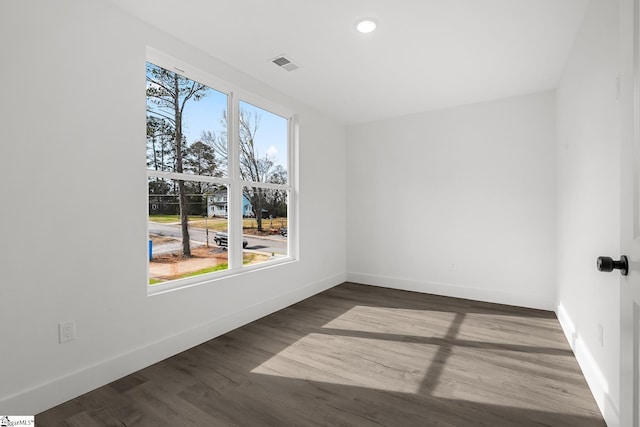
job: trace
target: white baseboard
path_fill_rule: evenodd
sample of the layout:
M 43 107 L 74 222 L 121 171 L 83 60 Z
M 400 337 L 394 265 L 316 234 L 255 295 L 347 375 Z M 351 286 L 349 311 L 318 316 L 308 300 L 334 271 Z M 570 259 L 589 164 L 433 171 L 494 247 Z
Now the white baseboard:
M 257 304 L 243 308 L 233 313 L 194 327 L 179 333 L 131 350 L 109 359 L 99 361 L 92 365 L 83 367 L 73 372 L 34 387 L 0 399 L 0 413 L 34 415 L 69 400 L 193 347 L 274 312 L 342 283 L 346 281 L 346 273 L 342 273 L 277 296 Z
M 554 311 L 556 305 L 555 296 L 548 296 L 536 294 L 509 292 L 491 289 L 466 287 L 443 283 L 417 281 L 409 279 L 400 279 L 391 277 L 351 272 L 347 272 L 347 279 L 351 282 L 417 292 L 496 303 L 510 305 Z
M 560 303 L 557 307 L 556 314 L 566 337 L 572 349 L 585 378 L 590 389 L 608 427 L 620 427 L 620 421 L 619 409 L 611 400 L 608 383 L 605 376 L 600 369 L 587 345 L 576 330 L 575 325 L 571 318 L 562 305 Z

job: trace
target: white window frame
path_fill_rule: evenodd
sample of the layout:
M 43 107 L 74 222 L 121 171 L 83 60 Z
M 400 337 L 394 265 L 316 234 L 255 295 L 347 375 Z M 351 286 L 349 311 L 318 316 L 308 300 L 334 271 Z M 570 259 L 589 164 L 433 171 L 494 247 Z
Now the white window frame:
M 152 177 L 219 184 L 227 186 L 228 226 L 228 269 L 202 275 L 149 285 L 149 268 L 147 255 L 147 295 L 155 295 L 178 289 L 212 282 L 233 276 L 292 262 L 298 260 L 298 222 L 297 218 L 298 194 L 296 183 L 298 174 L 297 167 L 298 117 L 292 111 L 273 102 L 246 91 L 153 48 L 147 47 L 146 61 L 196 81 L 227 95 L 227 128 L 228 154 L 227 177 L 214 177 L 184 173 L 169 172 L 146 169 L 147 180 Z M 278 184 L 246 181 L 241 179 L 239 163 L 239 105 L 241 101 L 248 103 L 284 118 L 288 124 L 288 133 L 287 184 Z M 256 187 L 286 191 L 288 196 L 287 211 L 287 256 L 274 260 L 265 261 L 257 264 L 243 265 L 242 228 L 243 187 Z

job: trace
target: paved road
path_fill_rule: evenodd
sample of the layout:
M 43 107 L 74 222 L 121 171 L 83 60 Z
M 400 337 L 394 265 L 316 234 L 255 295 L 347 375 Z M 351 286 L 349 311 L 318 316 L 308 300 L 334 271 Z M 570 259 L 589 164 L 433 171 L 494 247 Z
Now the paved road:
M 249 235 L 243 235 L 248 243 L 246 249 L 254 250 L 271 253 L 282 254 L 287 254 L 287 242 L 286 237 L 276 235 L 267 237 L 257 237 Z M 153 222 L 149 222 L 149 233 L 159 235 L 171 237 L 182 238 L 180 225 L 176 224 L 164 224 Z M 206 230 L 198 228 L 190 228 L 189 231 L 191 241 L 206 243 Z M 215 247 L 214 237 L 215 231 L 209 230 L 209 244 Z

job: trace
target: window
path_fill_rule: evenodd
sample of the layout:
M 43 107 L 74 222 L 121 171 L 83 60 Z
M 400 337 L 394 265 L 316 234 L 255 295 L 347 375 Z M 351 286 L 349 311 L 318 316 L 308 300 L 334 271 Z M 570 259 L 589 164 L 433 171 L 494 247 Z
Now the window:
M 254 263 L 258 263 L 287 256 L 288 239 L 287 202 L 289 198 L 288 179 L 288 121 L 284 118 L 246 102 L 241 101 L 239 105 L 239 167 L 240 177 L 243 182 L 243 212 L 246 219 L 242 221 L 245 235 L 249 234 L 260 240 L 256 242 L 256 246 L 271 257 L 266 259 L 254 251 L 244 249 L 244 257 Z M 277 236 L 277 238 L 262 238 L 265 236 Z
M 150 51 L 146 68 L 146 103 L 148 206 L 148 280 L 150 292 L 189 285 L 256 268 L 260 265 L 277 263 L 292 259 L 289 221 L 293 196 L 290 172 L 293 160 L 291 145 L 293 118 L 279 107 L 264 101 L 154 51 Z

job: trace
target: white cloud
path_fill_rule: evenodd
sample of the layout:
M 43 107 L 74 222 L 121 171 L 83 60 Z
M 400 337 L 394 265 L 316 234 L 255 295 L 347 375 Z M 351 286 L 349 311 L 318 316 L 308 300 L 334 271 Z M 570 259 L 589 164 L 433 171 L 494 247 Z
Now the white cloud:
M 277 148 L 273 145 L 271 145 L 267 151 L 267 155 L 270 157 L 276 157 L 278 153 L 278 152 Z

